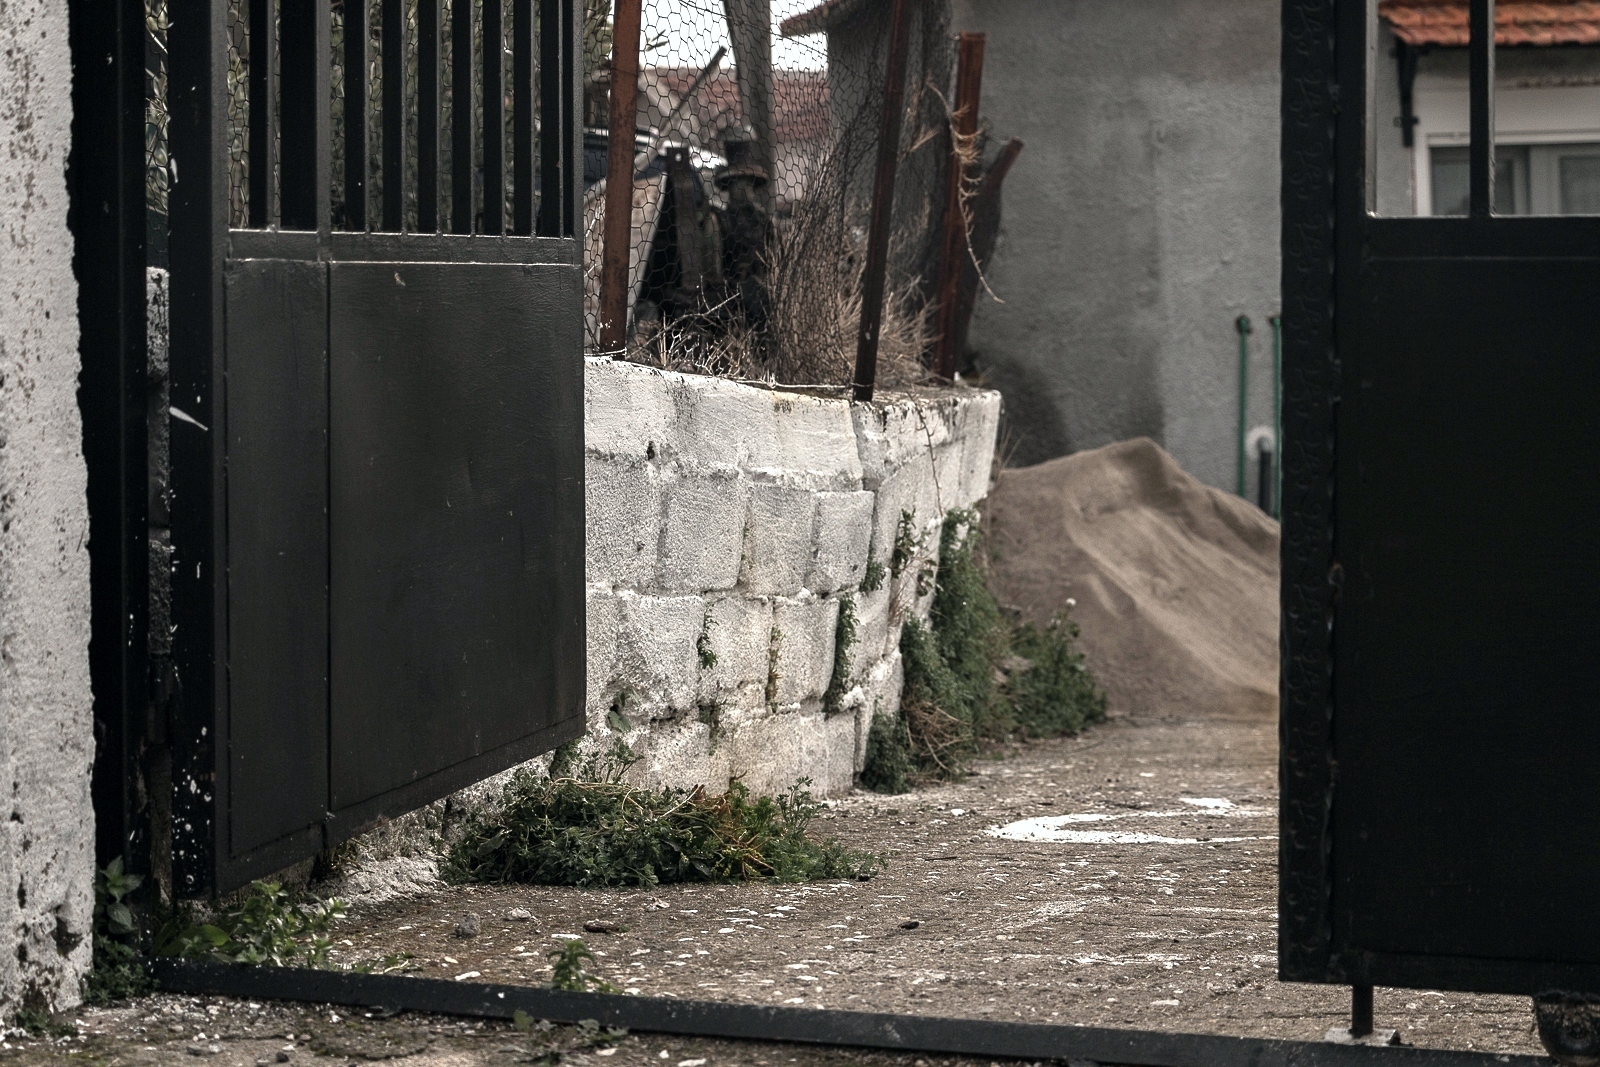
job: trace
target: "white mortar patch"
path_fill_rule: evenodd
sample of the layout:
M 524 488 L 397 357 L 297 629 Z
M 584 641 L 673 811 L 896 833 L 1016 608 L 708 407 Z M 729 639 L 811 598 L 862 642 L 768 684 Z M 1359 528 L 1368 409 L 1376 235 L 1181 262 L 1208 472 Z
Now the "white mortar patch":
M 1120 813 L 1078 813 L 1030 818 L 999 826 L 991 826 L 985 832 L 988 836 L 1015 841 L 1129 845 L 1146 844 L 1178 845 L 1230 843 L 1274 839 L 1274 836 L 1177 837 L 1132 830 L 1073 829 L 1074 826 L 1131 819 L 1193 818 L 1270 818 L 1274 813 L 1266 809 L 1240 807 L 1225 799 L 1213 798 L 1181 798 L 1180 802 L 1191 804 L 1200 810 L 1141 811 Z

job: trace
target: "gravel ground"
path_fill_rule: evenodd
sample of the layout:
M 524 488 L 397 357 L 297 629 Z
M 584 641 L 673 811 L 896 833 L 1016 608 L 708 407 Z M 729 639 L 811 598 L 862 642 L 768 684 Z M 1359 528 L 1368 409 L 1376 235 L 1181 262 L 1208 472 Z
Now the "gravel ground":
M 1112 722 L 1082 737 L 1022 746 L 983 762 L 965 782 L 895 798 L 859 793 L 834 803 L 817 830 L 886 857 L 884 872 L 869 881 L 796 885 L 672 886 L 644 890 L 590 891 L 536 887 L 438 889 L 364 910 L 343 927 L 340 955 L 346 962 L 409 953 L 408 971 L 428 976 L 533 983 L 549 981 L 548 953 L 565 937 L 581 936 L 599 957 L 594 973 L 642 995 L 1316 1040 L 1347 1021 L 1348 989 L 1282 984 L 1275 980 L 1275 728 L 1269 724 Z M 378 1022 L 289 1007 L 151 997 L 117 1013 L 86 1013 L 84 1038 L 67 1042 L 106 1063 L 178 1063 L 217 1044 L 216 1064 L 248 1064 L 287 1045 L 286 1033 L 315 1032 L 309 1047 L 334 1057 L 411 1056 L 416 1064 L 491 1064 L 529 1058 L 529 1040 L 501 1026 L 403 1018 Z M 1376 1022 L 1418 1046 L 1541 1054 L 1526 998 L 1379 989 Z M 914 1058 L 740 1043 L 630 1037 L 610 1054 L 578 1050 L 565 1061 L 615 1064 L 706 1059 L 709 1064 L 914 1064 Z M 455 928 L 468 913 L 479 919 L 477 936 L 457 937 Z M 379 1034 L 393 1049 L 358 1044 Z M 586 932 L 584 926 L 615 924 L 616 932 Z

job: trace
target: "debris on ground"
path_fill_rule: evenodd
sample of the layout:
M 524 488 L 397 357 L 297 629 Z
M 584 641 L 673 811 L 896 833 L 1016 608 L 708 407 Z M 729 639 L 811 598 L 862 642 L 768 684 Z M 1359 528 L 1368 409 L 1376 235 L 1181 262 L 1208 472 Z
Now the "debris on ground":
M 1167 719 L 1204 718 L 1272 719 L 1278 702 L 1279 525 L 1246 500 L 1201 483 L 1151 440 L 1140 438 L 1001 473 L 986 505 L 992 548 L 991 585 L 1002 606 L 1037 626 L 1044 626 L 1070 605 L 1090 671 L 1108 694 L 1112 711 Z

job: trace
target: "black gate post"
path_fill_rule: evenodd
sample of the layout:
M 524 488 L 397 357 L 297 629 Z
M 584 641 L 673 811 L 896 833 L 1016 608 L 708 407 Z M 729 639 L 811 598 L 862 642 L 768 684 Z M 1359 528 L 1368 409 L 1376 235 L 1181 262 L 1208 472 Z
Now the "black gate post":
M 221 513 L 223 415 L 218 362 L 222 352 L 222 261 L 228 221 L 223 88 L 226 84 L 225 6 L 210 0 L 170 0 L 169 63 L 169 150 L 176 169 L 169 196 L 170 244 L 171 473 L 173 565 L 173 653 L 179 687 L 173 710 L 173 889 L 179 896 L 203 895 L 211 886 L 215 781 L 213 755 L 215 719 L 226 702 L 226 671 L 217 669 L 216 650 L 225 647 L 225 583 L 217 580 L 226 568 L 225 542 L 214 518 Z
M 91 631 L 90 659 L 96 745 L 92 792 L 97 828 L 96 857 L 101 866 L 121 855 L 130 870 L 144 871 L 150 813 L 138 807 L 136 786 L 146 725 L 148 580 L 146 378 L 144 107 L 144 10 L 141 0 L 71 0 L 69 32 L 74 69 L 72 143 L 68 172 L 82 366 L 79 401 L 83 421 L 90 531 Z

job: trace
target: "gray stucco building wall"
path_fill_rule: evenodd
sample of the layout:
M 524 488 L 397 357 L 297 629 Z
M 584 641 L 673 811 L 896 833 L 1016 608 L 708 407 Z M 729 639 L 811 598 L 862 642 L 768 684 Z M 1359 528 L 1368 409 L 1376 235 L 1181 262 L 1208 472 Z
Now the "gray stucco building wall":
M 1013 464 L 1026 464 L 1142 434 L 1160 441 L 1189 470 L 1212 485 L 1235 487 L 1238 362 L 1237 315 L 1253 320 L 1249 425 L 1271 424 L 1272 341 L 1269 317 L 1279 312 L 1279 14 L 1276 0 L 954 0 L 951 30 L 981 30 L 987 37 L 981 112 L 994 140 L 1020 136 L 1027 146 L 1004 186 L 1002 230 L 988 279 L 1004 304 L 980 299 L 970 339 L 986 381 L 1005 394 Z
M 65 0 L 9 0 L 0 6 L 0 796 L 0 1013 L 9 1016 L 19 1007 L 56 1008 L 74 1005 L 91 956 L 94 833 L 89 788 L 93 746 L 88 657 L 89 622 L 86 481 L 77 395 L 78 335 L 65 169 L 69 144 L 71 75 Z

